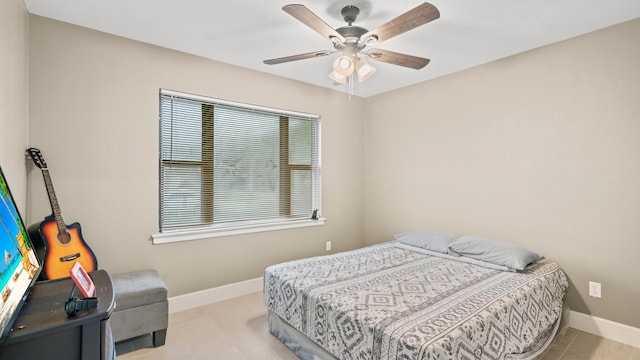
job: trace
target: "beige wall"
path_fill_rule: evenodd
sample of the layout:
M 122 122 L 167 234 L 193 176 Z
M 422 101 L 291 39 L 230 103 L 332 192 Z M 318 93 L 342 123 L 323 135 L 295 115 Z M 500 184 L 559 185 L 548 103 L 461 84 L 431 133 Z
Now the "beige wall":
M 640 19 L 620 25 L 414 86 L 367 99 L 365 145 L 365 238 L 369 244 L 391 239 L 394 233 L 415 229 L 439 229 L 462 234 L 475 234 L 519 243 L 559 263 L 566 270 L 572 285 L 567 299 L 574 310 L 640 328 L 640 272 L 637 267 L 640 250 L 640 60 Z M 588 280 L 602 282 L 602 300 L 588 297 Z
M 363 192 L 364 136 L 362 118 L 363 101 L 337 92 L 156 47 L 32 15 L 30 33 L 30 145 L 41 149 L 48 164 L 59 201 L 67 223 L 77 221 L 81 224 L 84 237 L 98 257 L 99 266 L 113 273 L 149 268 L 157 269 L 169 287 L 169 295 L 173 296 L 262 276 L 265 266 L 286 260 L 325 253 L 325 241 L 333 240 L 333 252 L 363 246 Z M 148 237 L 158 231 L 158 93 L 161 88 L 296 111 L 320 114 L 322 123 L 322 193 L 323 215 L 328 219 L 324 226 L 159 245 L 152 245 Z M 32 195 L 29 208 L 29 221 L 39 221 L 51 212 L 40 172 L 36 169 L 30 173 L 29 191 Z
M 27 119 L 28 97 L 27 89 L 28 77 L 28 37 L 29 17 L 22 0 L 0 1 L 0 165 L 5 173 L 20 212 L 25 216 L 25 209 L 27 188 L 24 151 L 27 143 Z

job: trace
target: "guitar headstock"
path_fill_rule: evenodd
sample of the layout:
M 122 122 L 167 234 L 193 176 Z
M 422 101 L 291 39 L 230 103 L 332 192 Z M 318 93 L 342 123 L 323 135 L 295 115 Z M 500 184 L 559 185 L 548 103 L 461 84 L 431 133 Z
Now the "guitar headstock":
M 26 152 L 31 158 L 36 166 L 41 169 L 46 169 L 47 167 L 46 163 L 42 154 L 40 150 L 36 148 L 30 148 L 26 150 Z

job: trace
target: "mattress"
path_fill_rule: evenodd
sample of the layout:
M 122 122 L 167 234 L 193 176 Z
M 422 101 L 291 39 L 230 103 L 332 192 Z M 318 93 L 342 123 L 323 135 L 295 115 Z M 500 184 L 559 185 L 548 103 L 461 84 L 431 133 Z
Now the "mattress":
M 287 326 L 302 334 L 312 343 L 338 359 L 531 359 L 540 354 L 550 342 L 558 328 L 562 312 L 564 295 L 568 284 L 565 274 L 556 263 L 543 261 L 531 265 L 521 272 L 502 271 L 459 259 L 428 254 L 394 241 L 342 253 L 287 262 L 267 267 L 264 278 L 264 300 L 268 310 Z

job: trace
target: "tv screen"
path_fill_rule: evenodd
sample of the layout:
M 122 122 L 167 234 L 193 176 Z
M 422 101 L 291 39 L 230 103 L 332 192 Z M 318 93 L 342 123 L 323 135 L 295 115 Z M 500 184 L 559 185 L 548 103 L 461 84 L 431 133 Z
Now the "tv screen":
M 4 342 L 26 299 L 41 270 L 41 266 L 37 259 L 36 252 L 30 240 L 23 222 L 13 198 L 6 179 L 0 166 L 0 293 L 0 343 Z

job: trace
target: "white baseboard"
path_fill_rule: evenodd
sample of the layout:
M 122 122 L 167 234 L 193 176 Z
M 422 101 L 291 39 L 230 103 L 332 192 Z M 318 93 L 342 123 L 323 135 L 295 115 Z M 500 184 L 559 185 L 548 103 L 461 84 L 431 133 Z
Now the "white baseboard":
M 209 289 L 199 291 L 169 298 L 169 313 L 173 313 L 201 306 L 252 293 L 262 291 L 263 287 L 263 278 L 261 277 L 240 282 Z
M 576 329 L 606 338 L 611 340 L 629 345 L 640 349 L 640 328 L 634 327 L 589 315 L 578 312 L 572 311 L 569 318 L 569 326 Z
M 168 298 L 169 306 L 169 313 L 173 313 L 221 301 L 236 297 L 245 295 L 263 290 L 263 278 L 261 277 L 240 282 Z M 573 311 L 571 311 L 569 319 L 569 326 L 576 329 L 635 347 L 640 349 L 640 328 L 637 328 L 623 324 Z

